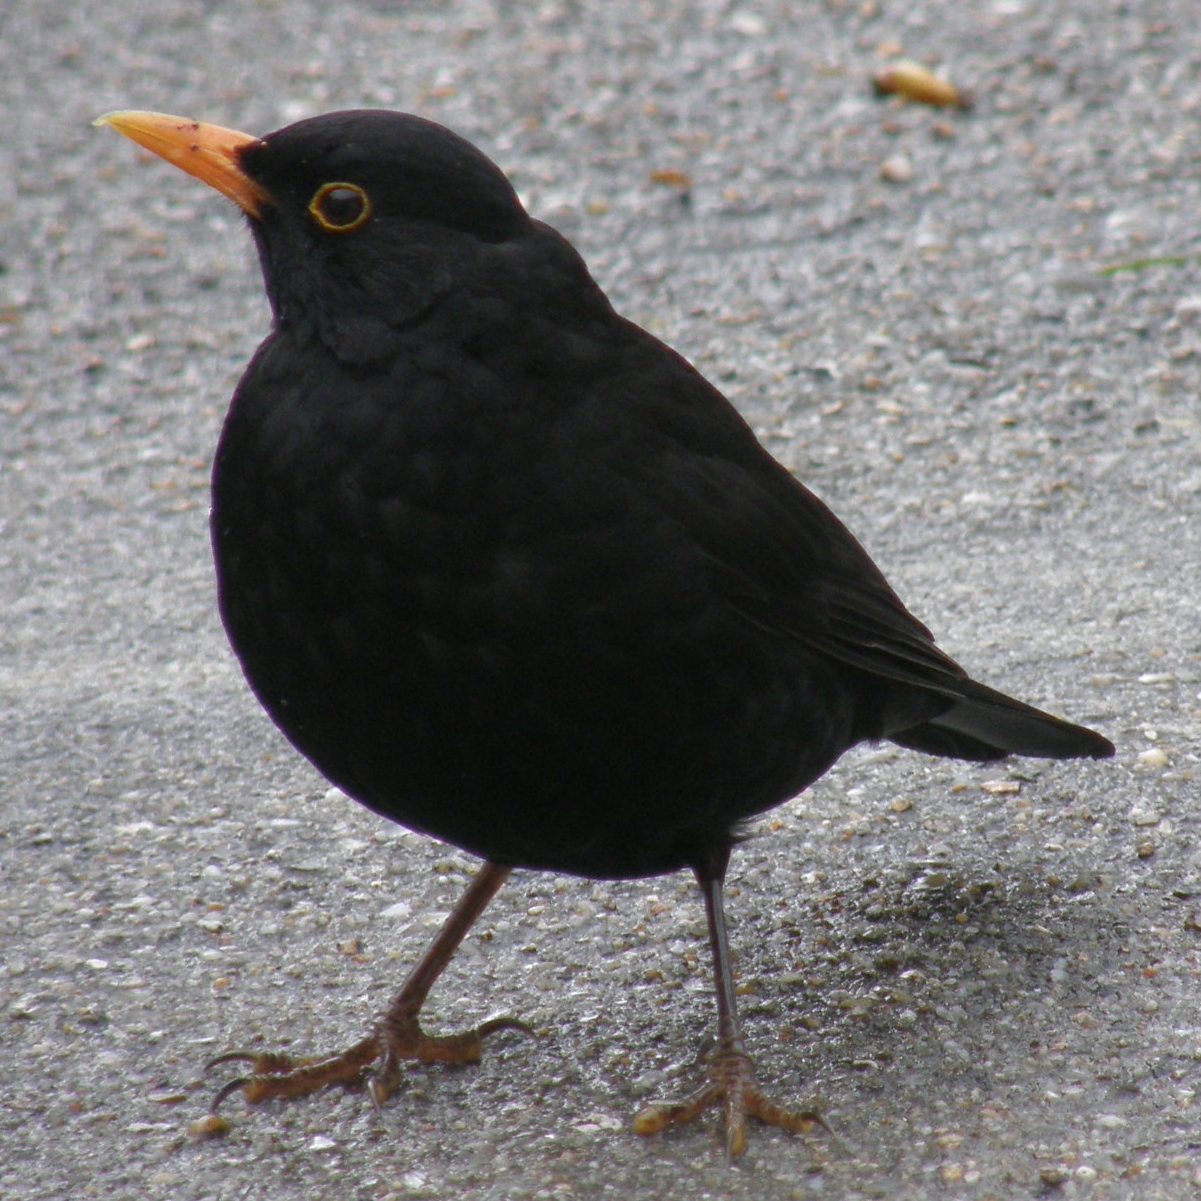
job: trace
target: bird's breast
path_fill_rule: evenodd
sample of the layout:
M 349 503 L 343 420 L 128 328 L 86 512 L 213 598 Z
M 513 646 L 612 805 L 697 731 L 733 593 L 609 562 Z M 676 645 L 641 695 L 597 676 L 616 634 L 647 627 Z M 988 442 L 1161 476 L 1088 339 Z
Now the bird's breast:
M 267 364 L 250 370 L 231 407 L 214 465 L 212 528 L 222 617 L 250 685 L 283 732 L 329 778 L 380 813 L 500 861 L 592 874 L 645 874 L 682 865 L 700 840 L 724 838 L 731 822 L 791 795 L 841 747 L 848 716 L 831 680 L 792 661 L 801 654 L 737 616 L 711 586 L 709 561 L 670 514 L 659 511 L 635 486 L 620 449 L 532 419 L 509 395 L 486 411 L 486 380 L 456 389 L 434 372 L 363 379 L 322 366 L 275 375 Z M 649 813 L 657 814 L 655 845 L 629 845 Z

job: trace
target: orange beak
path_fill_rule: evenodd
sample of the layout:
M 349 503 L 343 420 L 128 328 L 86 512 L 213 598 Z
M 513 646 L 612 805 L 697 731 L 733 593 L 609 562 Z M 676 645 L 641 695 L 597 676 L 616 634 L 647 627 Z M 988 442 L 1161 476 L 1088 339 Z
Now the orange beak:
M 244 172 L 239 156 L 242 149 L 261 140 L 251 135 L 173 115 L 131 110 L 109 112 L 93 121 L 96 126 L 107 125 L 232 199 L 251 217 L 259 217 L 263 206 L 272 199 L 265 189 Z

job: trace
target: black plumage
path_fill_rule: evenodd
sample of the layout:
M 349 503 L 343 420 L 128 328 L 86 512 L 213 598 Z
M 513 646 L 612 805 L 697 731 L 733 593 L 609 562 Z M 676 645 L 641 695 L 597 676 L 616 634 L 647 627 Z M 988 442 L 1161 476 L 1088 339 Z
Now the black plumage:
M 438 125 L 404 114 L 358 110 L 305 120 L 262 139 L 148 114 L 114 114 L 106 121 L 234 197 L 249 214 L 275 321 L 235 392 L 214 463 L 212 533 L 223 621 L 252 689 L 287 737 L 329 779 L 378 813 L 487 859 L 486 901 L 513 866 L 599 877 L 636 877 L 691 867 L 705 890 L 718 973 L 720 1026 L 709 1086 L 682 1110 L 652 1107 L 640 1128 L 658 1128 L 724 1096 L 732 1151 L 741 1150 L 743 1109 L 794 1129 L 800 1118 L 776 1110 L 757 1091 L 739 1034 L 728 975 L 720 887 L 738 823 L 801 792 L 853 744 L 881 738 L 937 755 L 988 761 L 1012 753 L 1062 758 L 1112 755 L 1106 739 L 979 685 L 939 649 L 840 521 L 763 449 L 737 411 L 680 356 L 614 311 L 571 245 L 525 212 L 504 175 L 473 146 Z M 388 1025 L 400 1009 L 420 1040 L 415 1013 L 475 913 L 444 935 L 421 987 L 409 985 L 372 1039 L 366 1064 L 343 1056 L 342 1078 L 380 1060 L 393 1079 L 404 1042 Z M 307 1091 L 310 1068 L 257 1060 L 248 1090 L 266 1095 Z

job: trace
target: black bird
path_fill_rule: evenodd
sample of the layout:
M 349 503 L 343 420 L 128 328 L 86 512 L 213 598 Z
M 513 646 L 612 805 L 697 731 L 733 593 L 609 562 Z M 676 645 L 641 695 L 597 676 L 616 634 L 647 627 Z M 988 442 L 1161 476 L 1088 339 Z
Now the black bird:
M 512 867 L 623 879 L 691 868 L 705 896 L 720 1022 L 706 1085 L 684 1103 L 650 1105 L 634 1121 L 647 1134 L 722 1102 L 730 1154 L 742 1152 L 746 1113 L 795 1131 L 813 1116 L 777 1108 L 758 1088 L 736 1016 L 721 886 L 740 823 L 800 793 L 857 742 L 882 739 L 937 755 L 987 762 L 1012 753 L 1053 758 L 1111 756 L 1108 740 L 978 684 L 939 649 L 840 521 L 762 448 L 736 410 L 679 355 L 615 312 L 568 241 L 526 213 L 504 174 L 474 146 L 434 122 L 395 112 L 347 110 L 302 121 L 262 138 L 166 115 L 122 111 L 99 119 L 231 197 L 248 214 L 275 320 L 234 394 L 213 465 L 211 529 L 222 619 L 251 688 L 285 735 L 331 782 L 379 814 L 483 857 L 485 864 L 386 1014 L 360 1044 L 325 1061 L 246 1055 L 252 1075 L 234 1083 L 252 1101 L 368 1077 L 379 1101 L 396 1089 L 403 1059 L 474 1061 L 498 1021 L 463 1035 L 428 1037 L 417 1023 L 428 990 Z

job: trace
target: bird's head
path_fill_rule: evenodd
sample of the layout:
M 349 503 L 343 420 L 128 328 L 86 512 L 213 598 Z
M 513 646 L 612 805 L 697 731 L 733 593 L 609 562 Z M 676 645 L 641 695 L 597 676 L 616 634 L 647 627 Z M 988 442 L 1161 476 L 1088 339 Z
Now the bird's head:
M 329 113 L 293 124 L 261 138 L 206 123 L 158 113 L 122 110 L 97 119 L 235 200 L 248 217 L 258 247 L 268 293 L 278 325 L 310 326 L 344 359 L 362 361 L 391 354 L 397 331 L 418 318 L 448 292 L 485 247 L 522 237 L 531 223 L 504 173 L 473 145 L 439 124 L 408 114 L 371 109 Z

